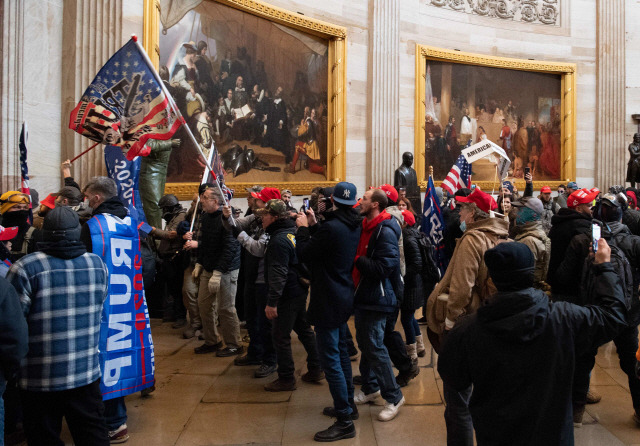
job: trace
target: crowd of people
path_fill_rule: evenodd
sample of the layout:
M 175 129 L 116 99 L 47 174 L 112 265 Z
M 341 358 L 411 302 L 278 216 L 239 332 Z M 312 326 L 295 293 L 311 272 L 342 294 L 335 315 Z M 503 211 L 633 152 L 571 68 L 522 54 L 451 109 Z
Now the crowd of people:
M 304 72 L 298 71 L 291 91 L 286 93 L 282 85 L 274 85 L 261 60 L 253 61 L 245 47 L 238 47 L 234 58 L 231 50 L 227 50 L 218 62 L 213 62 L 209 54 L 208 44 L 204 41 L 183 43 L 184 57 L 180 59 L 171 72 L 164 66 L 160 68 L 160 75 L 205 153 L 209 151 L 214 141 L 220 153 L 248 144 L 252 158 L 255 152 L 251 147 L 270 147 L 282 153 L 286 164 L 286 170 L 292 173 L 301 170 L 297 160 L 303 161 L 309 172 L 323 174 L 326 160 L 327 109 L 326 93 L 313 91 Z M 182 168 L 190 166 L 186 158 L 184 166 L 175 163 L 170 166 L 169 176 L 180 173 Z M 234 166 L 235 158 L 223 157 L 226 169 L 239 173 Z M 267 162 L 259 165 L 251 159 L 245 162 L 245 169 L 268 166 Z
M 405 195 L 388 184 L 370 188 L 359 196 L 355 185 L 344 181 L 331 188 L 316 188 L 300 210 L 292 207 L 290 191 L 258 186 L 248 189 L 246 212 L 229 206 L 216 184 L 202 184 L 187 211 L 173 195 L 164 195 L 158 202 L 165 224 L 140 237 L 144 283 L 152 317 L 162 317 L 185 337 L 202 339 L 193 354 L 233 358 L 235 367 L 253 366 L 255 378 L 274 377 L 263 389 L 272 392 L 297 390 L 291 339 L 293 330 L 307 353 L 303 382 L 327 381 L 334 404 L 317 412 L 337 419 L 330 427 L 315 434 L 315 441 L 326 442 L 355 437 L 358 406 L 382 400 L 381 423 L 395 419 L 405 402 L 404 390 L 419 373 L 418 358 L 427 354 L 429 342 L 438 355 L 438 370 L 442 378 L 448 445 L 481 444 L 573 444 L 573 426 L 581 426 L 586 404 L 597 403 L 601 397 L 588 388 L 598 346 L 614 340 L 622 369 L 628 376 L 634 419 L 640 426 L 640 381 L 637 370 L 640 267 L 640 218 L 635 189 L 613 186 L 607 193 L 578 187 L 575 181 L 559 187 L 555 198 L 547 185 L 534 198 L 533 177 L 528 173 L 522 197 L 512 182 L 504 182 L 497 199 L 477 188 L 461 189 L 447 198 L 437 187 L 444 220 L 443 247 L 434 245 L 421 230 L 422 220 Z M 28 444 L 60 444 L 61 421 L 64 416 L 76 444 L 124 443 L 129 438 L 124 397 L 102 401 L 98 355 L 101 310 L 108 291 L 108 274 L 101 253 L 93 251 L 95 218 L 102 214 L 125 220 L 129 209 L 118 197 L 114 180 L 97 176 L 80 189 L 66 163 L 62 165 L 65 187 L 36 204 L 29 195 L 12 190 L 0 195 L 0 255 L 3 261 L 0 301 L 2 366 L 0 391 L 4 391 L 6 429 L 14 431 L 19 407 Z M 352 362 L 360 356 L 359 375 L 354 376 Z M 599 226 L 602 238 L 595 242 L 593 225 Z M 354 316 L 355 340 L 347 322 Z M 425 325 L 429 341 L 423 340 L 420 324 Z M 399 317 L 405 336 L 394 329 Z M 29 205 L 37 214 L 30 222 Z

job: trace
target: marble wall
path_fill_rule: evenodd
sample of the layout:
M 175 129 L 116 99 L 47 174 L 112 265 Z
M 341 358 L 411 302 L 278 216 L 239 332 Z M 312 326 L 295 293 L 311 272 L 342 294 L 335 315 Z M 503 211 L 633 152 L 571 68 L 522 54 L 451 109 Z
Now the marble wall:
M 30 166 L 34 187 L 45 193 L 56 189 L 60 183 L 58 167 L 63 158 L 79 151 L 78 138 L 68 135 L 68 105 L 77 102 L 86 79 L 90 80 L 107 56 L 95 48 L 118 47 L 134 32 L 141 35 L 143 0 L 91 0 L 102 8 L 117 8 L 116 23 L 104 23 L 98 28 L 76 12 L 84 2 L 80 0 L 3 0 L 2 156 L 0 166 L 4 178 L 16 173 L 15 159 L 9 155 L 15 147 L 17 115 L 23 116 L 30 124 Z M 414 150 L 415 43 L 478 53 L 518 58 L 577 63 L 577 116 L 577 178 L 581 185 L 594 185 L 596 157 L 597 33 L 596 0 L 563 0 L 560 4 L 559 22 L 552 26 L 476 15 L 434 6 L 431 0 L 398 0 L 399 63 L 397 105 L 398 126 L 397 141 L 384 146 L 391 164 L 399 164 L 402 152 Z M 376 1 L 326 0 L 320 3 L 308 0 L 268 0 L 273 5 L 346 27 L 348 31 L 347 46 L 347 179 L 354 182 L 361 190 L 373 182 L 390 181 L 394 165 L 373 176 L 371 153 L 374 139 L 383 134 L 376 124 L 380 108 L 374 106 L 374 96 L 380 93 L 373 74 L 385 60 L 373 56 L 376 39 L 390 39 L 392 30 L 376 28 Z M 625 35 L 626 40 L 625 139 L 628 144 L 637 127 L 629 115 L 640 112 L 640 32 L 640 0 L 624 0 L 626 10 Z M 19 15 L 24 21 L 25 34 L 34 37 L 24 38 L 21 79 L 7 78 L 7 65 L 16 60 L 6 56 L 8 50 L 16 52 L 15 39 L 18 25 L 7 14 Z M 78 25 L 74 47 L 67 46 L 70 19 Z M 91 163 L 82 166 L 83 177 L 95 171 L 100 160 L 97 155 Z M 22 98 L 16 96 L 16 84 L 21 85 Z

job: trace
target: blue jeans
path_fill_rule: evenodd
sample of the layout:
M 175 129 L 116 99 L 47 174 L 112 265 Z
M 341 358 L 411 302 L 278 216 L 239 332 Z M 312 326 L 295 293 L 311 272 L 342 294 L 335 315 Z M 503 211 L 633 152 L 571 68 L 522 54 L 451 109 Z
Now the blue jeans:
M 415 343 L 416 341 L 415 337 L 421 334 L 419 326 L 416 320 L 415 321 L 414 311 L 406 310 L 402 309 L 401 312 L 401 323 L 405 332 L 405 336 L 406 344 L 409 345 Z
M 362 391 L 366 394 L 370 394 L 380 390 L 383 398 L 390 403 L 397 404 L 402 398 L 402 393 L 395 379 L 388 351 L 384 344 L 384 333 L 388 315 L 384 313 L 364 310 L 356 310 L 355 317 L 356 337 L 362 356 L 359 367 L 362 379 Z
M 473 446 L 473 425 L 468 406 L 472 391 L 472 386 L 459 393 L 443 380 L 443 395 L 445 400 L 446 406 L 444 415 L 446 424 L 447 436 L 447 446 Z
M 315 327 L 316 339 L 320 363 L 325 375 L 333 399 L 334 405 L 338 418 L 345 417 L 352 413 L 350 402 L 353 402 L 354 394 L 354 388 L 352 380 L 352 368 L 347 346 L 347 334 L 348 328 L 346 322 L 338 328 L 331 328 Z
M 123 397 L 116 398 L 104 401 L 105 411 L 105 416 L 107 425 L 109 431 L 113 431 L 119 428 L 121 425 L 126 423 L 127 419 L 127 414 L 125 402 Z

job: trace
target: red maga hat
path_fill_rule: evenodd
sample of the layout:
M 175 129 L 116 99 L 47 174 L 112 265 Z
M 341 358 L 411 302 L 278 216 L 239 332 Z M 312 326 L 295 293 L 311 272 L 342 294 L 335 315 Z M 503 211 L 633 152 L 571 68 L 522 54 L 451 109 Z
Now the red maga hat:
M 281 199 L 281 194 L 278 188 L 266 187 L 259 192 L 252 192 L 251 195 L 253 197 L 261 200 L 265 203 L 272 199 Z
M 0 226 L 0 241 L 6 241 L 11 240 L 16 237 L 19 229 L 18 227 L 6 227 Z
M 54 209 L 56 207 L 55 204 L 55 200 L 57 196 L 57 194 L 51 193 L 44 199 L 40 201 L 40 205 L 42 206 L 43 205 L 50 209 Z
M 548 186 L 543 186 L 540 191 L 542 193 L 551 193 L 551 188 Z
M 570 208 L 574 208 L 580 204 L 587 204 L 592 202 L 600 192 L 596 189 L 584 189 L 580 189 L 574 192 L 568 197 L 567 202 L 567 206 Z
M 410 226 L 414 226 L 415 224 L 415 217 L 412 212 L 411 212 L 407 210 L 402 210 L 402 215 L 406 224 Z
M 397 203 L 398 199 L 398 193 L 396 189 L 392 186 L 389 184 L 383 184 L 378 188 L 384 191 L 389 199 L 395 203 Z
M 464 203 L 475 203 L 479 209 L 487 213 L 497 208 L 497 204 L 495 200 L 491 196 L 476 188 L 471 194 L 465 197 L 463 196 L 455 196 L 456 201 Z

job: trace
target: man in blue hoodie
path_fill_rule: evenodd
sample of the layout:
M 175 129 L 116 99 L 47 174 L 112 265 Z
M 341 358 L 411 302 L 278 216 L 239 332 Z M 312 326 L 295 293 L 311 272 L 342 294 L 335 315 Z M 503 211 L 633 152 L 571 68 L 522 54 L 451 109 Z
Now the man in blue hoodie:
M 331 197 L 334 210 L 325 214 L 326 218 L 322 224 L 318 224 L 312 210 L 307 210 L 307 215 L 300 213 L 296 222 L 298 227 L 296 247 L 299 259 L 311 270 L 311 294 L 308 315 L 309 322 L 315 326 L 316 340 L 321 366 L 325 374 L 333 399 L 334 405 L 324 409 L 323 414 L 337 418 L 336 423 L 327 429 L 316 433 L 314 440 L 326 442 L 355 437 L 355 427 L 352 420 L 359 418 L 354 399 L 354 391 L 350 358 L 347 347 L 347 322 L 353 311 L 354 286 L 351 274 L 353 263 L 361 232 L 361 219 L 353 207 L 357 200 L 357 188 L 352 183 L 342 182 L 337 184 Z
M 365 218 L 362 223 L 362 231 L 356 252 L 353 279 L 356 287 L 354 299 L 356 336 L 362 355 L 360 370 L 362 378 L 362 389 L 353 397 L 357 405 L 375 401 L 381 395 L 387 403 L 378 416 L 379 421 L 388 421 L 394 419 L 405 400 L 395 378 L 387 349 L 384 344 L 384 333 L 388 314 L 396 311 L 398 304 L 396 296 L 403 296 L 403 291 L 398 242 L 401 232 L 401 228 L 397 220 L 385 211 L 388 202 L 386 193 L 379 188 L 366 191 L 361 201 L 361 213 Z

